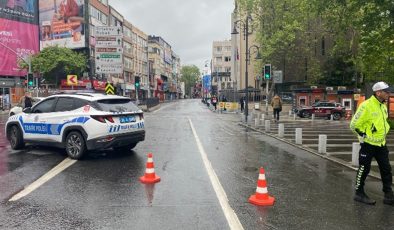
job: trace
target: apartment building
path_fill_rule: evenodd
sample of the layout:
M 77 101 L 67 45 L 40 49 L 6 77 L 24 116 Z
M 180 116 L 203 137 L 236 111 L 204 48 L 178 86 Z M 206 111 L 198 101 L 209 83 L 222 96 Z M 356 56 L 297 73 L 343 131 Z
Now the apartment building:
M 231 74 L 232 70 L 231 65 L 233 56 L 232 55 L 232 45 L 231 40 L 225 40 L 223 41 L 214 41 L 212 47 L 212 71 L 211 69 L 212 88 L 213 94 L 217 94 L 221 90 L 233 88 L 236 82 L 231 78 Z
M 150 63 L 151 61 L 153 75 L 154 95 L 155 97 L 159 97 L 160 100 L 168 99 L 168 100 L 176 98 L 177 92 L 177 87 L 174 87 L 174 80 L 176 83 L 176 78 L 179 73 L 174 73 L 174 65 L 174 61 L 180 63 L 180 61 L 177 55 L 173 55 L 172 49 L 169 43 L 159 36 L 149 35 L 148 38 L 148 56 Z M 180 64 L 175 64 L 175 65 L 179 67 L 175 67 L 179 69 Z

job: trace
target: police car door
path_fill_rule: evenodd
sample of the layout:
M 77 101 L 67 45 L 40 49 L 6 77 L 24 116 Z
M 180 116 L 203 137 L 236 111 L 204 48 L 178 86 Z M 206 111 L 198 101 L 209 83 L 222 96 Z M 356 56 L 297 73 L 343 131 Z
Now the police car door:
M 62 142 L 62 132 L 67 125 L 75 118 L 78 117 L 78 113 L 77 115 L 73 110 L 75 109 L 74 104 L 74 98 L 72 97 L 62 96 L 63 97 L 59 97 L 54 106 L 53 112 L 48 116 L 49 127 L 48 131 L 49 137 L 51 140 L 59 143 Z
M 37 140 L 45 141 L 49 140 L 48 131 L 48 117 L 51 113 L 53 111 L 53 107 L 56 100 L 56 98 L 49 98 L 42 101 L 32 107 L 31 112 L 27 113 L 22 113 L 19 118 L 19 122 L 21 123 L 23 129 L 24 135 L 24 139 L 28 140 L 32 140 L 39 141 Z

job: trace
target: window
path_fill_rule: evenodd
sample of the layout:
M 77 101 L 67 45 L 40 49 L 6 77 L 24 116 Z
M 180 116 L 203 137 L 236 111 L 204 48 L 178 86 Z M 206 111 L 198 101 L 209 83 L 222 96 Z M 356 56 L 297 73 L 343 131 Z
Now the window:
M 74 110 L 74 99 L 70 97 L 65 97 L 63 98 L 59 98 L 56 104 L 54 111 L 55 112 L 71 111 Z
M 85 100 L 77 98 L 74 98 L 74 109 L 77 109 L 89 104 L 89 102 Z
M 55 102 L 56 98 L 52 98 L 45 100 L 38 104 L 33 108 L 32 113 L 43 113 L 52 112 L 52 109 Z
M 140 109 L 135 105 L 132 103 L 130 99 L 101 99 L 103 100 L 99 100 L 95 103 L 94 108 L 101 111 L 116 112 L 130 112 L 135 111 Z
M 219 52 L 223 51 L 222 50 L 222 48 L 223 47 L 220 46 L 216 47 L 216 51 Z
M 225 67 L 225 72 L 231 72 L 231 67 Z
M 215 60 L 217 62 L 222 62 L 222 57 L 220 56 L 221 57 L 216 57 Z
M 230 62 L 231 60 L 231 56 L 226 56 L 224 59 L 225 62 Z

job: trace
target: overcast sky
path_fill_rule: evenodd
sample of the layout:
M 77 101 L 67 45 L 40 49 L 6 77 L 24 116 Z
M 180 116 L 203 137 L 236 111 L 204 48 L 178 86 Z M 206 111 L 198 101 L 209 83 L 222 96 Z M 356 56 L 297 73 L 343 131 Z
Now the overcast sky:
M 212 42 L 215 41 L 227 40 L 231 38 L 231 13 L 234 8 L 234 0 L 109 0 L 109 4 L 113 7 L 120 13 L 130 22 L 149 35 L 161 36 L 165 41 L 171 45 L 174 52 L 180 56 L 181 61 L 181 65 L 189 65 L 193 64 L 203 69 L 205 61 L 211 59 L 212 53 Z

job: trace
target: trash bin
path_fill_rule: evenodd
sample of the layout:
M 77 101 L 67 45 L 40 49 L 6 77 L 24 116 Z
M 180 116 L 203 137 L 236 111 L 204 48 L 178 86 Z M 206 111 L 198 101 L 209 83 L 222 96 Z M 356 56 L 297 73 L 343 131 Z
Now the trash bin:
M 260 110 L 260 104 L 259 103 L 255 103 L 254 106 L 255 111 L 256 110 Z

